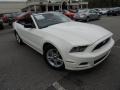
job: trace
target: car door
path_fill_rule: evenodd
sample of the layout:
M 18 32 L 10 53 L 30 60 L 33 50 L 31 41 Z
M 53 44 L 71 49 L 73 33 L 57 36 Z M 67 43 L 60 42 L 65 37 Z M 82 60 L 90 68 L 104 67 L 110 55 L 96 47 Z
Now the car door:
M 14 28 L 17 32 L 21 39 L 24 40 L 25 38 L 23 35 L 24 31 L 24 27 L 22 23 L 23 22 L 16 21 L 18 22 L 14 22 L 13 26 Z
M 93 14 L 91 10 L 89 10 L 88 15 L 89 13 L 89 18 L 92 19 L 93 19 Z
M 91 11 L 93 12 L 94 18 L 92 19 L 97 19 L 99 16 L 98 12 L 95 10 Z
M 96 17 L 96 13 L 92 10 L 89 11 L 91 19 L 95 19 Z
M 25 24 L 24 27 L 22 29 L 22 36 L 23 36 L 26 43 L 30 45 L 30 46 L 36 50 L 40 51 L 41 53 L 42 49 L 42 40 L 43 42 L 42 35 L 43 35 L 42 32 L 40 34 L 40 30 L 36 28 L 36 27 L 35 24 L 35 23 L 32 18 L 28 18 L 32 20 L 30 20 L 31 22 L 30 23 L 33 23 L 31 24 L 35 26 L 35 27 L 25 27 Z M 30 24 L 28 22 L 24 22 L 28 24 Z

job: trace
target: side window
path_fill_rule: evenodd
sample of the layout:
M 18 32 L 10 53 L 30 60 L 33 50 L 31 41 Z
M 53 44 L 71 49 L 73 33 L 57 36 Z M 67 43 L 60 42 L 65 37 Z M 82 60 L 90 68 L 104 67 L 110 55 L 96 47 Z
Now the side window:
M 31 27 L 32 24 L 32 28 L 33 26 L 35 29 L 35 25 L 31 17 L 30 16 L 26 16 L 26 17 L 17 21 L 18 23 L 24 25 L 22 26 L 29 25 Z
M 94 10 L 90 10 L 89 13 L 96 13 L 96 11 Z
M 21 19 L 16 22 L 23 25 L 25 24 L 25 20 L 23 19 Z

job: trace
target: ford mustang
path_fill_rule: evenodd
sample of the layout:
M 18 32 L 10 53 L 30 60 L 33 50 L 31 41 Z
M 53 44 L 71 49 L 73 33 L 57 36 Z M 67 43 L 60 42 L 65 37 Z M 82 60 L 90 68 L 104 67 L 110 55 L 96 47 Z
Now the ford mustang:
M 62 14 L 58 12 L 46 12 L 44 13 L 25 13 L 19 16 L 19 18 L 15 23 L 14 21 L 13 25 L 15 32 L 16 41 L 20 44 L 24 43 L 28 45 L 44 56 L 45 60 L 49 66 L 50 66 L 55 69 L 62 69 L 64 68 L 70 70 L 83 70 L 91 68 L 99 64 L 107 58 L 114 44 L 114 40 L 112 38 L 112 33 L 104 28 L 99 26 L 90 24 L 72 21 L 72 20 Z

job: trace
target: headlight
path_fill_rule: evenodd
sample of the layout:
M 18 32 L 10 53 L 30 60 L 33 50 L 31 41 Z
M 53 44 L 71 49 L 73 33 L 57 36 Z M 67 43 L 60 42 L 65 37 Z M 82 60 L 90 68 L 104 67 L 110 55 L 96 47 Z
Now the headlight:
M 70 53 L 77 52 L 82 52 L 88 47 L 86 46 L 77 46 L 79 47 L 75 47 L 71 49 Z

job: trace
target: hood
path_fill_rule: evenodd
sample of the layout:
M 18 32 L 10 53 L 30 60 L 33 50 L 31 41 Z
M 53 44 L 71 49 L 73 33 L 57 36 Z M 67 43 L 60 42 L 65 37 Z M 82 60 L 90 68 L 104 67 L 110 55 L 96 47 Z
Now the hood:
M 73 22 L 69 22 L 58 24 L 48 27 L 46 31 L 51 34 L 57 37 L 62 39 L 63 40 L 67 41 L 73 44 L 83 45 L 92 44 L 98 40 L 106 36 L 111 34 L 112 36 L 112 33 L 101 27 L 96 25 L 89 24 L 77 22 L 71 21 Z

